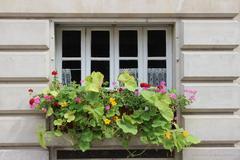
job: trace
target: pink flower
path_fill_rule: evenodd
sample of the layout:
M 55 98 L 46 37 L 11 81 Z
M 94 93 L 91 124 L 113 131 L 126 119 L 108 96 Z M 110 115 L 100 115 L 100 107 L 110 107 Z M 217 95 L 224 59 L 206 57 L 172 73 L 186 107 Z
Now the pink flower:
M 165 94 L 167 92 L 166 88 L 163 88 L 162 90 L 161 88 L 159 92 L 162 94 Z
M 197 91 L 198 90 L 192 89 L 185 89 L 184 91 L 185 93 L 184 94 L 189 101 L 192 102 L 196 100 L 196 96 L 195 98 Z
M 47 109 L 46 108 L 42 108 L 42 112 L 46 113 L 47 111 Z
M 52 100 L 54 97 L 50 95 L 44 95 L 44 99 L 49 102 L 52 101 Z
M 116 82 L 112 82 L 112 86 L 115 87 L 117 83 Z
M 39 104 L 40 104 L 40 98 L 41 97 L 37 96 L 33 98 L 32 98 L 29 100 L 30 108 L 33 109 Z
M 177 100 L 177 97 L 175 93 L 170 93 L 169 96 L 170 98 L 175 100 L 176 98 Z
M 84 80 L 80 80 L 80 83 L 82 86 L 85 81 Z
M 105 105 L 105 110 L 108 110 L 106 111 L 110 110 L 111 107 L 108 105 L 106 107 Z
M 140 93 L 138 89 L 137 88 L 134 92 L 135 95 L 138 96 L 140 95 Z
M 75 101 L 76 103 L 80 103 L 81 102 L 81 98 L 77 97 L 76 96 Z
M 166 82 L 165 81 L 161 81 L 160 84 L 160 86 L 166 86 Z

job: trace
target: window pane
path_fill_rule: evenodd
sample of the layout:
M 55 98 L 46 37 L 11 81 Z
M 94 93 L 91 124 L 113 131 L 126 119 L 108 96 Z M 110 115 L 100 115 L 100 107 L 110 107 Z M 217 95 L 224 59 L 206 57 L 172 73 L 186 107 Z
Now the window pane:
M 63 57 L 81 57 L 81 31 L 63 31 L 62 34 L 62 53 Z
M 149 60 L 148 63 L 148 83 L 154 85 L 160 85 L 158 84 L 162 81 L 166 81 L 166 61 L 164 60 L 158 60 L 160 61 L 154 60 Z
M 101 72 L 104 76 L 104 81 L 108 81 L 109 82 L 110 80 L 110 76 L 109 78 L 110 74 L 109 76 L 110 72 L 109 61 L 91 61 L 91 72 L 96 71 L 97 71 Z
M 137 79 L 138 77 L 138 61 L 136 60 L 120 60 L 120 73 L 126 71 L 126 70 L 130 73 Z
M 138 55 L 138 48 L 137 31 L 127 30 L 121 30 L 123 31 L 119 31 L 119 51 L 120 57 L 137 57 Z
M 109 31 L 92 31 L 91 34 L 91 56 L 94 57 L 109 57 L 110 45 L 110 35 Z
M 160 30 L 149 30 L 148 33 L 148 56 L 151 57 L 165 57 L 166 55 L 166 31 Z
M 76 81 L 76 83 L 80 83 L 81 77 L 81 62 L 79 61 L 63 61 L 62 64 L 62 80 L 63 84 L 67 84 L 71 82 L 69 81 Z

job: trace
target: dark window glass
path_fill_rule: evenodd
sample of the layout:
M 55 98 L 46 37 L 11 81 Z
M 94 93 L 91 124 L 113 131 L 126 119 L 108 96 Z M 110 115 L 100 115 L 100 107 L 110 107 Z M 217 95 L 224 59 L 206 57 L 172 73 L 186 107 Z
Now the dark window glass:
M 104 76 L 104 81 L 108 81 L 109 83 L 110 78 L 110 74 L 109 76 L 110 72 L 109 61 L 91 61 L 91 72 L 96 71 L 97 71 L 101 72 Z
M 81 62 L 79 61 L 63 61 L 62 64 L 62 80 L 64 84 L 66 84 L 70 82 L 71 81 L 75 81 L 76 83 L 80 83 L 81 77 Z
M 65 57 L 81 57 L 81 31 L 63 31 L 62 34 L 62 56 Z
M 166 70 L 166 61 L 164 60 L 149 60 L 148 63 L 148 83 L 152 85 L 156 85 L 155 86 L 159 85 L 161 81 L 166 81 L 166 75 L 167 77 Z
M 166 31 L 160 30 L 149 30 L 148 33 L 148 56 L 151 57 L 165 57 L 166 55 Z
M 109 31 L 92 31 L 91 34 L 91 56 L 94 57 L 109 57 L 110 45 L 110 35 Z
M 123 31 L 119 31 L 119 47 L 120 57 L 137 57 L 138 55 L 138 42 L 137 31 L 127 30 L 121 30 Z

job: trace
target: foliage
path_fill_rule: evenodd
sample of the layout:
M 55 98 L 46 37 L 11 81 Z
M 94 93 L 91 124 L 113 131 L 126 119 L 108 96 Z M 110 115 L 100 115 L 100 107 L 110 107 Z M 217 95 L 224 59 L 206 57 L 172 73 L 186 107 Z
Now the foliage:
M 71 136 L 75 146 L 83 151 L 90 149 L 93 141 L 114 138 L 119 138 L 123 143 L 125 147 L 132 137 L 137 136 L 143 144 L 148 144 L 163 145 L 164 148 L 171 151 L 174 149 L 180 151 L 184 148 L 200 142 L 197 138 L 189 134 L 189 132 L 179 127 L 174 119 L 174 114 L 178 108 L 182 109 L 187 105 L 193 102 L 196 91 L 192 90 L 185 91 L 190 95 L 177 95 L 175 89 L 167 90 L 165 82 L 161 82 L 159 86 L 154 86 L 144 83 L 140 84 L 141 88 L 138 88 L 136 80 L 127 72 L 120 74 L 118 80 L 122 87 L 115 86 L 113 89 L 102 87 L 104 76 L 99 72 L 94 72 L 86 78 L 82 85 L 74 83 L 67 85 L 61 85 L 57 79 L 55 71 L 54 78 L 50 85 L 39 94 L 32 97 L 29 102 L 32 109 L 39 110 L 46 113 L 46 117 L 52 117 L 54 128 L 50 131 L 44 131 L 42 130 L 38 132 L 38 138 L 41 146 L 45 148 L 47 144 L 44 140 L 47 134 L 58 137 L 67 134 Z

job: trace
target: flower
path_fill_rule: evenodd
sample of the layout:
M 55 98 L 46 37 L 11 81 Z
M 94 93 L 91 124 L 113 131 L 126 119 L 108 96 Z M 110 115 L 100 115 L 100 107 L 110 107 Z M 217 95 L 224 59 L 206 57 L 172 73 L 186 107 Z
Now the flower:
M 76 97 L 75 100 L 76 103 L 81 103 L 81 98 L 80 97 Z
M 104 123 L 107 125 L 109 125 L 111 122 L 111 120 L 109 119 L 104 119 Z
M 49 102 L 53 100 L 54 97 L 50 95 L 44 95 L 44 99 Z
M 178 98 L 177 97 L 175 93 L 171 93 L 170 92 L 169 97 L 174 100 Z
M 47 111 L 47 109 L 45 108 L 40 109 L 42 110 L 42 112 L 46 113 Z
M 182 133 L 183 137 L 185 137 L 185 138 L 189 136 L 189 132 L 186 130 L 185 129 Z
M 115 122 L 119 120 L 119 117 L 118 116 L 114 116 L 113 119 Z
M 140 83 L 140 87 L 143 88 L 150 88 L 152 86 L 150 84 L 146 83 Z
M 106 111 L 110 110 L 110 106 L 108 104 L 106 107 L 105 105 L 105 110 L 108 110 Z
M 32 87 L 31 89 L 30 87 L 28 90 L 29 93 L 32 93 L 33 91 Z
M 69 104 L 65 101 L 59 103 L 61 107 L 67 107 L 68 105 Z
M 196 100 L 196 96 L 195 98 L 197 91 L 198 90 L 192 89 L 185 89 L 184 92 L 184 94 L 190 102 L 192 102 Z
M 117 83 L 116 82 L 112 82 L 112 86 L 115 87 Z
M 52 73 L 53 76 L 57 76 L 58 72 L 55 70 L 53 70 Z
M 164 135 L 165 138 L 169 140 L 173 137 L 172 136 L 171 132 L 167 131 Z
M 33 98 L 32 98 L 29 100 L 30 108 L 33 109 L 39 104 L 40 104 L 40 98 L 41 97 L 37 96 Z
M 114 97 L 113 99 L 112 96 L 109 100 L 109 101 L 113 107 L 114 106 L 117 104 L 117 103 Z
M 59 107 L 60 106 L 58 102 L 54 102 L 53 105 L 55 107 Z
M 82 86 L 85 81 L 84 80 L 80 80 L 80 83 Z

